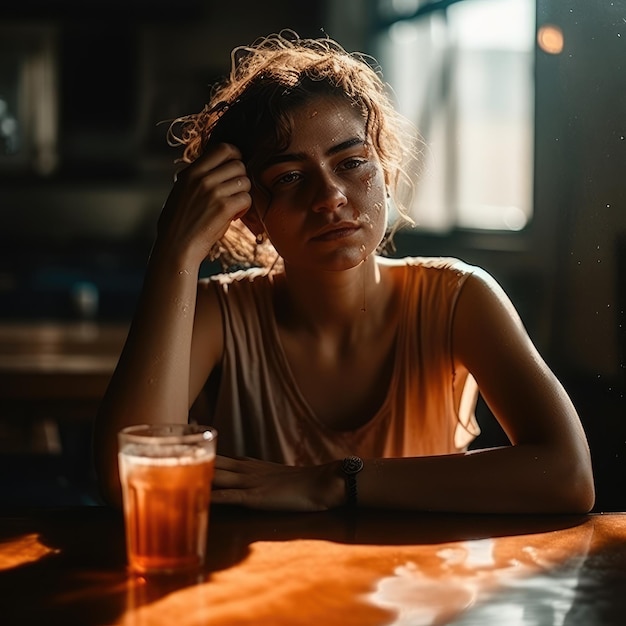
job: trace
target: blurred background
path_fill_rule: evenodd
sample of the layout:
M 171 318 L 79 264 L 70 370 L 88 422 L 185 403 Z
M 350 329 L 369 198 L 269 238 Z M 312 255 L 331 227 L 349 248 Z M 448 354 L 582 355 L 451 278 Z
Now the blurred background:
M 177 153 L 166 144 L 164 120 L 202 108 L 212 83 L 228 70 L 230 49 L 286 27 L 312 37 L 329 35 L 349 50 L 365 52 L 378 60 L 401 111 L 417 125 L 426 145 L 413 210 L 417 226 L 396 236 L 396 255 L 453 255 L 487 268 L 506 288 L 536 344 L 569 391 L 580 413 L 591 444 L 597 487 L 597 510 L 626 510 L 626 317 L 626 115 L 626 2 L 622 0 L 301 0 L 240 0 L 230 3 L 202 0 L 20 0 L 0 7 L 0 505 L 97 504 L 90 457 L 90 430 L 95 411 L 122 345 L 139 291 L 159 212 L 170 187 Z M 503 435 L 482 403 L 478 412 L 483 432 L 476 445 L 501 444 Z

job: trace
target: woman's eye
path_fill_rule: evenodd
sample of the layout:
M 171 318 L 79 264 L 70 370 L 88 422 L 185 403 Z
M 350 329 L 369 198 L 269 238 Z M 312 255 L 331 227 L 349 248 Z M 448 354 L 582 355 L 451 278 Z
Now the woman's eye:
M 359 167 L 364 164 L 366 160 L 359 158 L 350 158 L 343 162 L 341 166 L 344 169 L 354 169 Z
M 300 175 L 298 172 L 290 172 L 281 176 L 276 180 L 276 184 L 284 185 L 292 183 L 300 179 Z

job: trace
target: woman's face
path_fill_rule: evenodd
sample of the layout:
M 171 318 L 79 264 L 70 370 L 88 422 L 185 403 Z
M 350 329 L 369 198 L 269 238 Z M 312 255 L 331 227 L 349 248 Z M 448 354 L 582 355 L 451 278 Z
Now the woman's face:
M 354 267 L 375 251 L 384 236 L 387 222 L 386 189 L 383 171 L 375 150 L 365 136 L 365 120 L 358 109 L 339 98 L 319 97 L 298 107 L 291 115 L 293 132 L 287 149 L 268 156 L 252 177 L 262 189 L 253 191 L 253 204 L 272 243 L 288 266 L 337 271 Z

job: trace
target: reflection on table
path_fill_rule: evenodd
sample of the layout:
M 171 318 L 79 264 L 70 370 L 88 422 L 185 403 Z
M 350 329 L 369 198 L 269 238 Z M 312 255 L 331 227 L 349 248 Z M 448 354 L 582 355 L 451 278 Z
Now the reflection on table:
M 141 578 L 126 573 L 123 522 L 119 513 L 100 506 L 7 513 L 0 518 L 0 616 L 12 616 L 6 625 L 51 621 L 64 624 L 183 625 L 290 625 L 316 624 L 417 626 L 447 624 L 585 626 L 622 624 L 626 605 L 626 514 L 551 517 L 433 515 L 368 511 L 349 518 L 342 512 L 311 514 L 276 514 L 217 508 L 211 511 L 208 564 L 200 574 L 188 577 Z

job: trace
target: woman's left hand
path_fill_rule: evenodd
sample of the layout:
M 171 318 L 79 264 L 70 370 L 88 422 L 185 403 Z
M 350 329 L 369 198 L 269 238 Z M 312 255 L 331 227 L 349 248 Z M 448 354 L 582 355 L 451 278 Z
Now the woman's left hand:
M 212 502 L 216 504 L 234 505 L 267 510 L 318 511 L 330 509 L 341 505 L 343 501 L 343 481 L 340 474 L 338 462 L 315 466 L 297 467 L 248 458 L 236 458 L 217 456 L 213 483 Z

